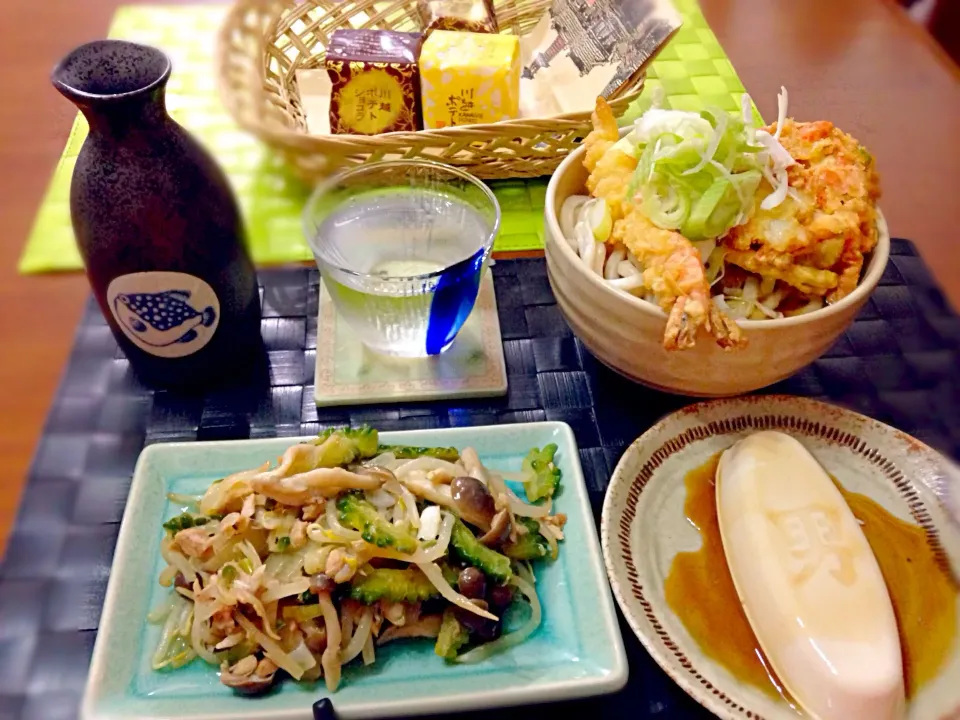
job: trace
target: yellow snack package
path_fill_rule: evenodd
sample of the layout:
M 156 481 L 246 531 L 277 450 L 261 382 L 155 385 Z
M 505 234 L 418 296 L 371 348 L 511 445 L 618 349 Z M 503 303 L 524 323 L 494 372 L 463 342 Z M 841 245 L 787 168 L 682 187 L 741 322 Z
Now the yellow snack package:
M 461 125 L 488 123 L 517 118 L 519 113 L 520 58 L 518 37 L 512 35 L 486 34 L 434 30 L 423 44 L 420 57 L 421 94 L 424 128 L 433 129 Z

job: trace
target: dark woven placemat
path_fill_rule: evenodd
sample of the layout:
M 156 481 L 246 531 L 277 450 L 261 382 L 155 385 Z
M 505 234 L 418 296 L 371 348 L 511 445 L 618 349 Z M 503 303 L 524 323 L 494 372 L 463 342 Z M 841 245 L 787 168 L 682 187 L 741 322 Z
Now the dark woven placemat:
M 386 430 L 547 420 L 562 420 L 573 426 L 597 516 L 611 471 L 626 445 L 664 414 L 690 402 L 636 386 L 599 364 L 574 338 L 554 302 L 542 260 L 500 261 L 493 267 L 510 387 L 506 398 L 317 410 L 312 399 L 318 279 L 315 269 L 263 270 L 263 333 L 270 357 L 269 376 L 256 386 L 192 396 L 143 388 L 132 375 L 96 305 L 89 305 L 34 460 L 19 516 L 0 570 L 0 720 L 64 720 L 76 716 L 100 614 L 118 530 L 135 462 L 142 447 L 151 442 L 305 435 L 327 425 L 366 422 Z M 911 244 L 895 239 L 890 265 L 869 303 L 848 332 L 820 361 L 768 391 L 806 395 L 842 404 L 900 428 L 955 457 L 960 457 L 960 324 Z M 569 704 L 565 710 L 587 712 L 596 717 L 707 717 L 703 711 L 666 677 L 623 624 L 630 665 L 629 687 L 617 695 Z M 497 711 L 497 717 L 535 718 L 558 708 Z

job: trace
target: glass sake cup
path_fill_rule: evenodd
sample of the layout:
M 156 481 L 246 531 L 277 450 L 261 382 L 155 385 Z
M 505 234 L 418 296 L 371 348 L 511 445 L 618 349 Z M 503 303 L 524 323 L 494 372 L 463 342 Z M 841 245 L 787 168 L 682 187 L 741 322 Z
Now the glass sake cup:
M 501 214 L 497 200 L 487 186 L 469 174 L 443 164 L 420 160 L 396 160 L 362 165 L 335 176 L 318 186 L 306 205 L 303 218 L 305 233 L 326 287 L 338 312 L 367 347 L 382 354 L 404 357 L 422 357 L 439 354 L 450 347 L 473 308 L 499 227 Z

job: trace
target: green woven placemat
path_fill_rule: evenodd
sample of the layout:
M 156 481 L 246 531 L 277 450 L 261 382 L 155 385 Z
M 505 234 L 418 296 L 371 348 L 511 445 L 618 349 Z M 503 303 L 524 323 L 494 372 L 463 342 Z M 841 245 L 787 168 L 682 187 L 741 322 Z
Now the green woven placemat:
M 214 36 L 225 11 L 223 6 L 199 5 L 191 6 L 137 5 L 118 8 L 108 35 L 158 46 L 171 56 L 174 68 L 167 91 L 167 105 L 173 117 L 196 135 L 216 157 L 229 176 L 246 218 L 249 240 L 255 261 L 262 265 L 313 259 L 302 235 L 299 215 L 308 191 L 270 150 L 236 127 L 218 99 L 213 64 Z M 744 89 L 731 64 L 705 20 L 695 0 L 673 0 L 684 19 L 684 25 L 648 70 L 647 88 L 663 87 L 668 108 L 697 110 L 709 104 L 736 111 Z M 74 240 L 69 213 L 69 185 L 75 161 L 88 129 L 84 120 L 79 114 L 41 205 L 18 267 L 22 274 L 81 269 L 82 265 Z M 525 251 L 543 248 L 542 214 L 547 178 L 532 180 L 511 180 L 490 182 L 503 210 L 501 233 L 494 247 L 498 251 Z M 628 110 L 627 121 L 640 112 L 640 106 Z

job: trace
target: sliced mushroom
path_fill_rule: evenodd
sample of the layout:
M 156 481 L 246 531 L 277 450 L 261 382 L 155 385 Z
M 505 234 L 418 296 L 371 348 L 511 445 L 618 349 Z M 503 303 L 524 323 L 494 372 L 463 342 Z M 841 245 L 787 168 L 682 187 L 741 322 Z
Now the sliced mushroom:
M 236 632 L 226 637 L 217 644 L 214 649 L 218 651 L 229 649 L 236 646 L 246 638 L 245 632 Z
M 258 665 L 258 661 L 255 655 L 251 654 L 244 657 L 236 663 L 234 665 L 229 671 L 236 676 L 241 677 L 251 676 L 256 670 Z
M 402 626 L 398 626 L 392 625 L 383 632 L 378 639 L 377 645 L 382 645 L 393 640 L 403 638 L 428 637 L 437 637 L 439 633 L 441 622 L 441 617 L 439 614 L 422 616 L 417 621 L 407 623 Z
M 492 520 L 490 529 L 478 540 L 483 544 L 489 546 L 497 546 L 505 542 L 510 537 L 512 526 L 509 510 L 503 509 L 496 514 Z
M 437 468 L 427 473 L 427 479 L 436 484 L 448 484 L 457 476 L 446 468 Z
M 365 475 L 379 479 L 383 483 L 397 480 L 395 474 L 387 468 L 377 465 L 363 465 L 357 464 L 348 468 L 359 475 Z
M 271 660 L 265 657 L 259 661 L 255 674 L 261 677 L 273 676 L 278 671 L 279 667 Z
M 452 498 L 463 520 L 485 531 L 490 529 L 496 510 L 494 499 L 485 485 L 475 478 L 468 476 L 461 476 L 454 479 L 450 484 Z
M 220 678 L 222 683 L 243 695 L 256 695 L 264 693 L 271 688 L 276 678 L 278 666 L 266 657 L 258 661 L 255 655 L 248 655 L 229 668 L 222 668 Z

